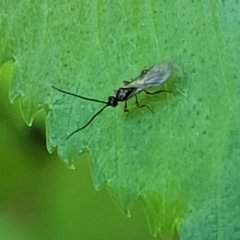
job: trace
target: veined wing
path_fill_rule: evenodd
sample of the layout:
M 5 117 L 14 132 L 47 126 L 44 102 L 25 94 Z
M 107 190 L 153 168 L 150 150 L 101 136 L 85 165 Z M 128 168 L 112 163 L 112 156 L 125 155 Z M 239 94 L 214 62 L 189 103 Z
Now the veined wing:
M 162 63 L 158 63 L 154 65 L 147 70 L 143 70 L 143 71 L 141 74 L 141 75 L 131 82 L 127 82 L 126 86 L 123 87 L 126 88 L 131 88 L 131 87 L 139 89 L 136 91 L 139 92 L 145 89 L 153 87 L 159 86 L 165 82 L 172 74 L 172 67 L 169 63 L 163 62 Z

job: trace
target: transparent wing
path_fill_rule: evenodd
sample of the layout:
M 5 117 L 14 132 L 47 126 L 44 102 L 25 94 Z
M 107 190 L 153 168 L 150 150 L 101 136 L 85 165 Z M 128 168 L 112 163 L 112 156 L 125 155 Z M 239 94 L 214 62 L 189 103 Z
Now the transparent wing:
M 137 88 L 140 90 L 136 92 L 138 92 L 144 89 L 159 86 L 165 82 L 172 74 L 172 67 L 169 63 L 163 62 L 162 63 L 158 63 L 154 65 L 150 68 L 148 70 L 144 70 L 139 77 L 137 77 L 134 81 L 130 82 L 127 83 L 125 87 L 130 87 Z

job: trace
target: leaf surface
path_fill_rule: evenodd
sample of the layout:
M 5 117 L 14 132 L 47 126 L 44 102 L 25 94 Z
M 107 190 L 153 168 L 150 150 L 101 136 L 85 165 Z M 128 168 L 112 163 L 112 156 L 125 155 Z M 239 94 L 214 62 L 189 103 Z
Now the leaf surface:
M 18 67 L 11 91 L 11 100 L 21 96 L 21 105 L 25 122 L 30 125 L 37 112 L 46 111 L 47 147 L 50 152 L 57 148 L 59 155 L 64 162 L 72 165 L 82 151 L 89 151 L 94 184 L 98 190 L 106 181 L 110 193 L 122 211 L 129 215 L 129 209 L 138 198 L 143 202 L 153 235 L 160 233 L 163 238 L 168 239 L 179 236 L 185 239 L 227 239 L 230 235 L 234 239 L 240 238 L 239 223 L 240 143 L 239 137 L 240 101 L 240 72 L 239 68 L 240 16 L 238 3 L 234 1 L 154 1 L 123 1 L 119 2 L 105 1 L 53 1 L 29 1 L 3 1 L 1 20 L 2 43 L 1 59 L 5 59 L 10 48 L 17 61 Z M 176 74 L 161 88 L 172 90 L 178 90 L 185 93 L 150 95 L 139 94 L 140 103 L 147 104 L 154 110 L 154 114 L 144 108 L 137 109 L 133 100 L 129 101 L 129 114 L 123 113 L 123 103 L 115 109 L 107 108 L 91 125 L 68 140 L 65 139 L 72 131 L 82 126 L 103 106 L 99 103 L 89 102 L 60 93 L 50 87 L 54 86 L 81 95 L 107 101 L 108 96 L 113 95 L 113 90 L 122 86 L 122 81 L 134 78 L 144 69 L 160 61 L 169 61 L 173 66 Z

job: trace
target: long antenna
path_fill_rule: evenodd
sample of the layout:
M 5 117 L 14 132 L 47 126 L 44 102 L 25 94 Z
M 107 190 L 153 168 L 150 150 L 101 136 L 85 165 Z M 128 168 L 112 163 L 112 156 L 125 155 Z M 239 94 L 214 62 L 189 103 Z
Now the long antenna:
M 98 112 L 94 114 L 90 120 L 82 127 L 74 131 L 69 135 L 67 137 L 68 140 L 71 136 L 87 127 L 97 116 L 98 115 L 107 107 L 111 105 L 106 104 L 103 108 L 101 108 Z
M 109 103 L 104 101 L 99 100 L 86 97 L 81 96 L 67 91 L 59 89 L 59 88 L 53 86 L 51 87 L 58 91 L 72 96 L 77 97 L 82 99 L 91 101 L 96 102 L 107 104 Z

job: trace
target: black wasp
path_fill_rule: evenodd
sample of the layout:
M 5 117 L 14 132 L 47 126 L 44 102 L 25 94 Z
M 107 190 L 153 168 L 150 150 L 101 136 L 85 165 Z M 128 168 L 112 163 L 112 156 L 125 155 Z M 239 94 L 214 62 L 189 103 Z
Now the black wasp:
M 170 64 L 165 62 L 161 62 L 163 63 L 158 63 L 147 69 L 142 70 L 141 74 L 135 79 L 131 81 L 123 81 L 124 86 L 120 87 L 119 89 L 115 91 L 115 96 L 109 96 L 107 102 L 99 100 L 81 96 L 58 88 L 53 86 L 52 87 L 58 91 L 66 94 L 86 100 L 105 104 L 105 106 L 101 108 L 98 112 L 94 114 L 90 120 L 82 127 L 72 132 L 67 138 L 67 139 L 79 131 L 80 131 L 87 127 L 105 108 L 110 106 L 115 108 L 118 104 L 118 102 L 125 102 L 124 107 L 124 112 L 128 112 L 127 104 L 127 100 L 128 100 L 134 96 L 136 101 L 136 107 L 147 107 L 151 112 L 152 110 L 146 105 L 140 105 L 137 98 L 137 94 L 143 91 L 147 94 L 151 95 L 156 94 L 163 92 L 172 92 L 165 90 L 159 90 L 154 92 L 150 92 L 146 89 L 159 86 L 165 82 L 172 74 L 172 68 Z

